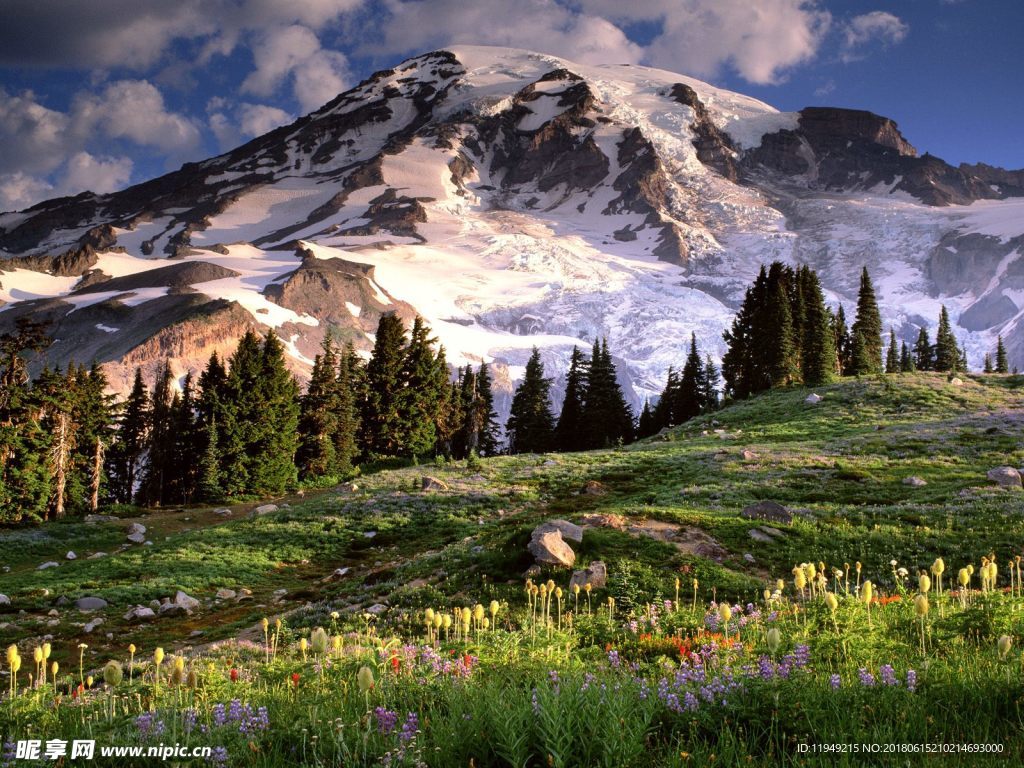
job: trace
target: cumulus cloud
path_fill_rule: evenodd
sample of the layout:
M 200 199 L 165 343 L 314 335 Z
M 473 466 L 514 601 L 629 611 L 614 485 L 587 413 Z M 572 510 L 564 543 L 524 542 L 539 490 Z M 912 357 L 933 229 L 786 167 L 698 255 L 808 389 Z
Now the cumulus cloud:
M 909 26 L 896 16 L 885 11 L 876 11 L 857 16 L 843 26 L 843 41 L 840 56 L 843 61 L 849 62 L 863 57 L 862 49 L 873 42 L 888 45 L 897 44 L 905 38 L 909 31 Z
M 244 102 L 237 104 L 222 98 L 215 98 L 207 106 L 209 127 L 216 138 L 221 150 L 229 150 L 239 145 L 249 138 L 260 136 L 292 121 L 294 117 L 284 110 L 269 105 Z
M 67 162 L 63 177 L 58 186 L 59 194 L 76 194 L 86 189 L 101 194 L 117 190 L 128 184 L 133 166 L 132 159 L 125 157 L 95 157 L 87 152 L 82 151 L 73 155 Z
M 457 43 L 517 47 L 549 53 L 585 63 L 638 63 L 643 55 L 643 48 L 629 40 L 620 28 L 606 19 L 586 13 L 579 13 L 565 6 L 544 0 L 522 0 L 513 4 L 500 0 L 482 0 L 469 4 L 461 0 L 384 0 L 389 16 L 383 25 L 380 43 L 367 47 L 375 53 L 398 55 L 419 52 Z
M 106 137 L 127 139 L 139 145 L 155 147 L 172 154 L 187 153 L 199 145 L 200 133 L 194 121 L 186 116 L 168 111 L 162 93 L 151 83 L 144 80 L 121 80 L 109 84 L 99 93 L 80 93 L 74 101 L 71 111 L 71 119 L 74 132 L 85 139 L 98 130 Z
M 32 92 L 25 92 L 19 95 L 10 95 L 0 89 L 0 144 L 5 148 L 0 154 L 0 173 L 20 171 L 30 173 L 49 172 L 59 165 L 64 155 L 63 148 L 69 120 L 66 114 L 48 108 L 39 103 Z

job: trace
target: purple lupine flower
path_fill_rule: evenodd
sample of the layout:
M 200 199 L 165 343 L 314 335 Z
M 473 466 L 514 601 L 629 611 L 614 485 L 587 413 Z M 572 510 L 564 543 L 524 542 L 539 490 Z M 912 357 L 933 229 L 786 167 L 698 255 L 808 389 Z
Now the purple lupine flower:
M 580 690 L 583 691 L 587 691 L 592 683 L 597 679 L 592 673 L 587 672 L 584 676 L 584 680 Z
M 872 687 L 875 685 L 876 681 L 875 677 L 865 668 L 860 668 L 858 672 L 858 676 L 862 685 L 866 687 Z
M 212 709 L 212 716 L 214 725 L 218 727 L 223 726 L 226 722 L 225 705 L 222 703 L 216 703 Z
M 186 733 L 190 733 L 195 726 L 197 719 L 197 711 L 193 708 L 188 708 L 183 714 L 183 728 Z
M 560 679 L 557 670 L 550 670 L 548 674 L 549 682 L 552 686 L 553 690 L 556 695 L 560 693 Z
M 399 735 L 399 740 L 403 745 L 414 739 L 419 727 L 418 715 L 414 712 L 409 712 Z
M 899 681 L 897 680 L 894 668 L 888 664 L 884 664 L 879 669 L 879 671 L 882 683 L 887 686 L 895 686 L 899 685 Z
M 685 707 L 686 711 L 695 711 L 698 709 L 699 703 L 697 699 L 692 692 L 687 692 L 684 697 Z
M 399 716 L 397 712 L 379 706 L 374 709 L 374 715 L 377 722 L 377 729 L 378 733 L 386 735 L 394 731 L 397 726 Z
M 839 674 L 832 674 L 830 678 L 830 685 L 833 690 L 838 690 L 841 686 L 841 678 Z
M 639 630 L 639 626 L 638 622 L 634 619 L 629 622 L 629 629 L 633 634 L 637 634 Z
M 540 711 L 540 706 L 537 693 L 537 689 L 533 687 L 532 692 L 532 707 L 535 715 L 539 715 Z
M 758 675 L 765 680 L 771 680 L 774 676 L 775 671 L 774 666 L 771 660 L 768 656 L 762 655 L 759 660 L 758 667 Z
M 218 746 L 213 749 L 208 759 L 215 768 L 226 768 L 229 758 L 228 750 L 222 746 Z
M 917 682 L 917 676 L 916 671 L 912 669 L 908 669 L 906 676 L 906 686 L 909 692 L 913 692 L 916 690 Z
M 608 651 L 607 657 L 610 664 L 613 668 L 617 668 L 620 666 L 620 662 L 619 655 L 615 649 Z

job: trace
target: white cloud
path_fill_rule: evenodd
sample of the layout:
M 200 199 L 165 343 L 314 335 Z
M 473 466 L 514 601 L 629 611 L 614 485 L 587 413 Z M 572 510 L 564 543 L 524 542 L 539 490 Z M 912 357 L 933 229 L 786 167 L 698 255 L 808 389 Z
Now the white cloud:
M 909 25 L 893 14 L 882 11 L 876 11 L 857 16 L 843 26 L 843 40 L 840 55 L 841 60 L 845 62 L 857 60 L 863 56 L 861 49 L 870 43 L 878 42 L 884 45 L 897 44 L 905 38 L 909 31 Z
M 262 135 L 294 120 L 293 116 L 284 110 L 269 105 L 244 102 L 236 104 L 221 98 L 214 98 L 207 105 L 209 127 L 216 138 L 221 151 L 225 151 L 242 144 L 245 140 Z
M 459 43 L 518 47 L 557 55 L 584 63 L 638 63 L 643 55 L 643 48 L 631 42 L 619 28 L 605 19 L 584 13 L 578 13 L 562 5 L 544 0 L 522 0 L 513 4 L 502 0 L 481 0 L 468 4 L 460 0 L 434 0 L 430 2 L 415 0 L 384 0 L 390 15 L 383 26 L 381 43 L 369 47 L 375 52 L 388 55 L 402 55 Z
M 0 173 L 26 172 L 30 173 L 49 172 L 59 165 L 64 155 L 63 149 L 68 123 L 67 115 L 40 105 L 32 92 L 25 92 L 13 97 L 0 89 L 0 144 L 4 149 L 0 154 Z M 21 182 L 12 182 L 19 186 Z
M 243 135 L 250 137 L 260 136 L 292 121 L 293 117 L 288 112 L 272 106 L 259 104 L 243 103 L 240 107 L 240 125 Z
M 63 177 L 58 187 L 59 194 L 76 194 L 86 189 L 101 194 L 115 191 L 124 187 L 130 179 L 133 163 L 130 158 L 124 157 L 100 158 L 83 151 L 75 154 L 67 162 Z
M 6 174 L 0 174 L 0 211 L 21 210 L 51 195 L 53 186 L 44 179 L 21 172 Z

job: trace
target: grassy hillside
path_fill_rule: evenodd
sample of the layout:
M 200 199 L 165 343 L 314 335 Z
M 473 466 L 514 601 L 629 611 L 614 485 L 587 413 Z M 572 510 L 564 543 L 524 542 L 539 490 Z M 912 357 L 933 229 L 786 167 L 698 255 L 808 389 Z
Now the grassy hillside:
M 1001 565 L 1000 588 L 1010 583 L 1005 561 L 1022 551 L 1024 495 L 988 482 L 986 472 L 996 466 L 1024 467 L 1024 377 L 966 377 L 960 387 L 933 373 L 844 382 L 817 390 L 823 402 L 806 404 L 807 389 L 771 392 L 624 449 L 565 455 L 499 457 L 468 468 L 465 463 L 386 470 L 357 479 L 355 489 L 341 488 L 278 501 L 280 511 L 249 519 L 250 505 L 235 506 L 227 516 L 208 509 L 164 510 L 108 523 L 67 522 L 0 535 L 0 589 L 12 602 L 0 608 L 0 636 L 19 644 L 31 667 L 31 648 L 48 636 L 64 670 L 77 669 L 81 641 L 86 669 L 126 657 L 129 642 L 148 655 L 157 644 L 223 660 L 210 641 L 241 637 L 263 644 L 260 619 L 281 617 L 290 662 L 298 659 L 290 644 L 316 626 L 357 633 L 355 646 L 367 650 L 367 636 L 406 638 L 421 634 L 419 611 L 499 601 L 506 647 L 486 634 L 451 647 L 487 659 L 496 674 L 527 675 L 527 657 L 556 666 L 553 648 L 578 648 L 567 668 L 580 672 L 579 658 L 606 669 L 603 647 L 616 647 L 632 662 L 645 663 L 659 656 L 637 648 L 638 633 L 628 625 L 665 600 L 676 601 L 675 580 L 681 578 L 683 591 L 665 636 L 695 637 L 708 630 L 706 614 L 722 602 L 763 605 L 762 590 L 779 578 L 790 580 L 791 635 L 802 630 L 814 664 L 856 669 L 859 665 L 926 655 L 942 668 L 941 639 L 982 645 L 992 657 L 995 636 L 1020 634 L 1019 599 L 975 615 L 965 604 L 958 619 L 934 617 L 922 655 L 910 602 L 917 578 L 899 581 L 892 560 L 915 574 L 941 556 L 953 588 L 958 568 L 995 552 Z M 608 587 L 592 594 L 594 607 L 616 600 L 607 628 L 575 609 L 573 629 L 557 628 L 541 643 L 523 591 L 523 574 L 533 561 L 526 548 L 534 526 L 553 517 L 580 523 L 593 514 L 607 516 L 574 545 L 579 568 L 596 559 L 608 564 Z M 907 613 L 885 620 L 859 640 L 839 639 L 867 618 L 848 584 L 828 583 L 842 597 L 842 626 L 826 609 L 793 593 L 791 568 L 807 561 L 849 571 L 857 561 L 882 594 L 901 595 Z M 772 764 L 785 760 L 841 764 L 815 755 L 779 754 L 779 737 L 739 730 L 710 735 L 693 723 L 677 730 L 647 721 L 638 737 L 666 760 L 701 751 Z M 131 606 L 173 596 L 179 588 L 202 602 L 192 614 L 138 622 L 121 618 Z M 759 500 L 774 500 L 794 511 L 792 524 L 762 523 L 740 517 L 742 507 Z M 432 765 L 510 764 L 469 751 L 450 763 L 436 755 L 419 758 Z M 141 522 L 151 543 L 120 550 L 129 522 Z M 71 603 L 85 595 L 103 597 L 109 608 L 82 614 Z M 571 612 L 567 571 L 545 571 L 534 580 L 551 578 L 566 591 L 564 611 Z M 1002 740 L 1021 736 L 1018 718 L 991 731 Z M 1017 701 L 1021 692 L 1019 659 L 1005 701 Z M 257 764 L 278 764 L 279 744 L 261 751 Z M 32 720 L 11 710 L 0 734 Z M 807 621 L 836 636 L 819 648 Z M 421 491 L 424 474 L 446 483 L 449 490 Z M 249 599 L 216 598 L 217 589 L 250 590 Z M 763 649 L 766 625 L 743 640 Z M 903 711 L 905 701 L 857 703 Z M 86 635 L 82 625 L 98 616 L 104 622 Z M 994 666 L 978 672 L 979 679 L 1005 674 Z M 388 610 L 372 619 L 364 609 L 380 604 Z M 955 675 L 941 685 L 945 697 L 956 687 Z M 913 475 L 927 482 L 919 488 L 902 482 Z M 40 572 L 36 566 L 52 559 L 61 565 Z M 839 741 L 872 734 L 851 729 Z M 435 705 L 421 697 L 421 717 Z M 337 568 L 349 568 L 343 577 L 328 578 Z M 367 751 L 354 763 L 373 764 Z M 360 721 L 358 695 L 351 716 Z

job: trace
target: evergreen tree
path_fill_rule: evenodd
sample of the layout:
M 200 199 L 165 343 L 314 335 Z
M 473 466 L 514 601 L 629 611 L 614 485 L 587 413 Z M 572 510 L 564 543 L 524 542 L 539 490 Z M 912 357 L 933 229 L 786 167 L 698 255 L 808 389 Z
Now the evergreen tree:
M 203 451 L 198 469 L 197 496 L 200 501 L 206 503 L 216 503 L 222 501 L 224 497 L 222 483 L 216 416 L 203 425 Z
M 300 479 L 312 479 L 336 475 L 337 469 L 335 435 L 337 429 L 339 388 L 337 351 L 328 333 L 323 342 L 322 350 L 315 358 L 307 391 L 300 400 L 299 433 L 299 444 L 296 460 Z
M 837 374 L 846 375 L 852 371 L 852 340 L 843 307 L 841 303 L 834 318 L 834 345 L 837 357 Z
M 861 277 L 856 318 L 851 330 L 854 338 L 854 352 L 852 362 L 853 373 L 859 375 L 878 373 L 882 372 L 882 323 L 873 287 L 866 267 L 864 267 Z
M 831 382 L 835 377 L 837 366 L 836 331 L 833 325 L 833 319 L 826 306 L 818 278 L 815 272 L 806 266 L 800 272 L 805 308 L 801 371 L 803 382 L 811 387 Z
M 672 411 L 673 424 L 681 424 L 700 414 L 704 407 L 705 388 L 704 379 L 704 364 L 698 352 L 696 342 L 695 333 L 691 332 L 691 340 L 690 349 L 685 362 Z
M 944 305 L 941 307 L 935 345 L 934 370 L 942 372 L 951 372 L 958 369 L 960 355 L 956 339 L 952 332 L 947 310 Z
M 116 503 L 129 504 L 135 496 L 138 484 L 143 474 L 143 458 L 148 442 L 150 419 L 149 397 L 143 379 L 141 369 L 137 367 L 132 388 L 122 409 L 117 423 L 116 434 L 108 458 L 108 473 L 110 480 L 109 496 Z
M 140 490 L 140 502 L 149 505 L 159 505 L 164 502 L 166 487 L 175 469 L 174 458 L 174 424 L 172 419 L 174 394 L 173 389 L 173 377 L 169 361 L 165 361 L 157 376 L 149 407 L 150 418 L 148 439 L 146 448 L 147 458 Z
M 930 341 L 927 328 L 922 325 L 914 348 L 914 360 L 917 371 L 927 371 L 934 370 L 934 348 Z
M 989 353 L 985 353 L 983 361 L 983 373 L 990 374 L 994 372 L 991 355 Z
M 488 366 L 486 362 L 481 362 L 477 378 L 477 391 L 480 402 L 481 411 L 484 415 L 483 424 L 480 431 L 479 451 L 482 456 L 492 456 L 498 454 L 499 442 L 499 427 L 494 406 L 491 380 Z
M 443 347 L 434 353 L 433 345 L 436 340 L 430 336 L 430 327 L 418 316 L 414 321 L 400 374 L 402 383 L 399 398 L 399 450 L 402 455 L 417 456 L 431 452 L 437 441 L 437 427 L 448 385 L 448 370 Z
M 644 405 L 638 421 L 637 432 L 637 438 L 641 439 L 652 436 L 658 432 L 653 411 L 650 406 L 649 400 L 645 399 Z
M 584 447 L 588 449 L 607 447 L 632 440 L 633 428 L 633 415 L 625 399 L 618 381 L 615 367 L 605 339 L 600 345 L 595 339 L 592 355 L 586 374 L 586 390 L 583 413 Z
M 783 387 L 795 383 L 799 378 L 796 336 L 785 284 L 781 277 L 773 280 L 771 271 L 768 278 L 772 284 L 768 301 L 759 330 L 763 340 L 757 347 L 765 356 L 767 377 L 771 387 Z
M 506 425 L 509 452 L 514 454 L 530 452 L 539 453 L 549 450 L 554 441 L 554 419 L 549 404 L 550 380 L 544 378 L 544 370 L 538 349 L 535 346 L 526 366 L 524 379 L 516 389 L 512 401 L 509 418 Z
M 900 371 L 906 373 L 911 373 L 916 370 L 913 356 L 905 341 L 901 343 L 900 364 Z
M 393 312 L 380 316 L 373 351 L 366 367 L 365 392 L 362 409 L 361 430 L 363 448 L 368 456 L 396 456 L 404 449 L 400 407 L 401 393 L 404 386 L 403 367 L 405 360 L 405 331 L 401 320 Z
M 997 345 L 995 363 L 995 372 L 1002 374 L 1008 373 L 1009 371 L 1007 352 L 1001 334 L 997 338 Z
M 886 355 L 885 373 L 899 373 L 901 370 L 900 359 L 894 329 L 890 328 L 890 337 L 889 344 Z
M 755 358 L 756 347 L 755 340 L 755 327 L 757 318 L 767 297 L 767 272 L 763 264 L 754 283 L 745 293 L 744 300 L 733 320 L 730 329 L 722 334 L 728 348 L 722 359 L 722 376 L 725 382 L 725 392 L 735 398 L 743 398 L 768 388 L 771 384 L 758 368 Z M 669 414 L 668 420 L 661 426 L 667 426 L 672 422 Z M 663 407 L 661 400 L 658 407 Z
M 188 504 L 196 494 L 199 481 L 198 471 L 202 457 L 205 437 L 202 427 L 197 418 L 195 389 L 191 372 L 184 379 L 180 396 L 176 395 L 173 401 L 171 418 L 173 434 L 171 484 L 165 497 L 168 502 Z
M 579 451 L 585 448 L 584 423 L 584 402 L 586 394 L 588 367 L 578 347 L 574 346 L 571 354 L 569 367 L 566 377 L 566 387 L 562 407 L 557 421 L 555 442 L 558 451 Z
M 710 355 L 706 355 L 704 369 L 703 383 L 704 387 L 703 392 L 703 408 L 705 412 L 716 410 L 719 406 L 719 399 L 718 390 L 720 377 L 718 368 L 712 359 Z
M 675 425 L 672 412 L 673 405 L 678 397 L 678 390 L 680 385 L 678 373 L 670 366 L 667 375 L 666 384 L 653 411 L 653 419 L 656 432 L 666 427 Z
M 359 404 L 361 397 L 363 368 L 351 342 L 349 342 L 339 358 L 335 406 L 336 412 L 334 430 L 334 463 L 336 471 L 342 477 L 350 475 L 355 465 L 358 454 L 357 436 L 359 429 Z
M 966 346 L 962 344 L 959 350 L 957 370 L 964 372 L 968 372 L 969 369 Z

